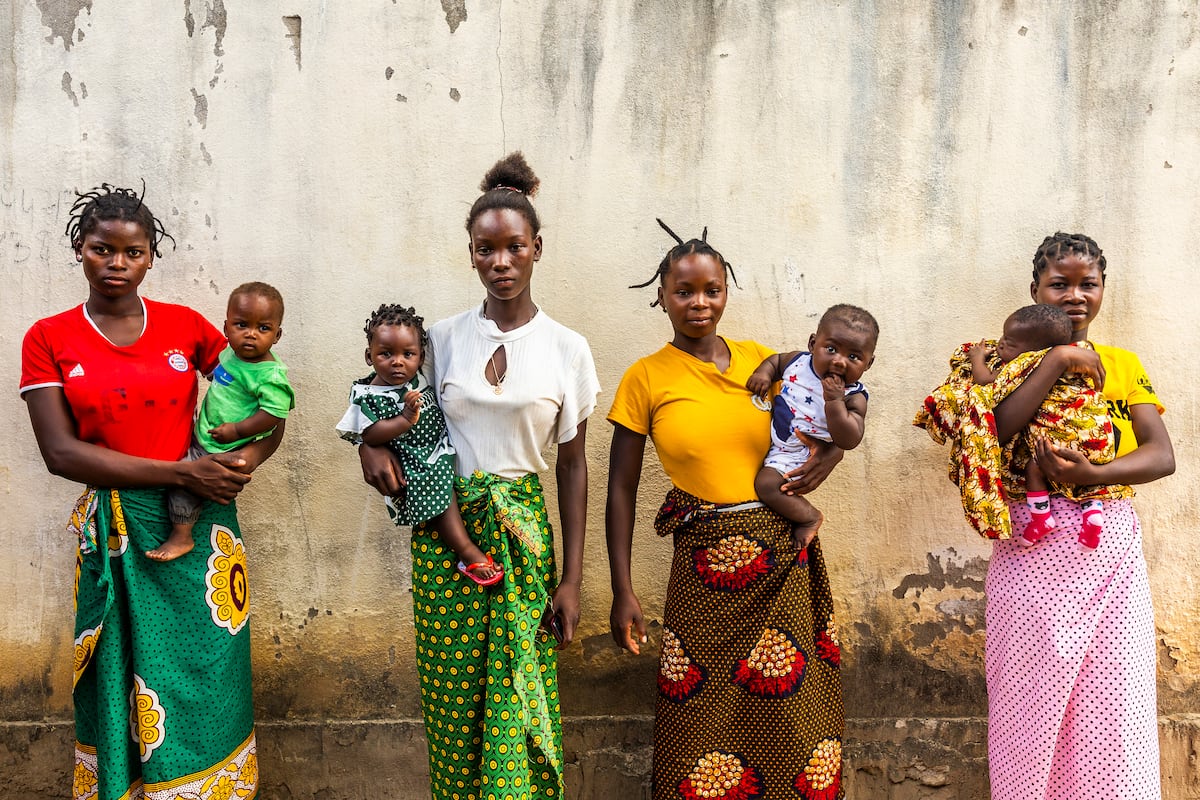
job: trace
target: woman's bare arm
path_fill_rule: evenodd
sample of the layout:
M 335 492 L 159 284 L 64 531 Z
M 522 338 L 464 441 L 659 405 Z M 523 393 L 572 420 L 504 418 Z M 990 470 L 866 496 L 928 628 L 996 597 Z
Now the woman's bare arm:
M 999 441 L 1006 442 L 1014 436 L 1031 421 L 1053 385 L 1063 375 L 1069 373 L 1080 375 L 1091 380 L 1096 389 L 1102 389 L 1104 381 L 1104 368 L 1096 351 L 1070 345 L 1061 345 L 1053 348 L 1043 358 L 1041 362 L 1025 379 L 1023 383 L 993 409 Z
M 250 479 L 240 468 L 246 465 L 247 458 L 236 454 L 227 454 L 223 462 L 211 456 L 193 461 L 166 461 L 132 456 L 82 441 L 78 437 L 74 420 L 61 387 L 44 387 L 26 392 L 24 396 L 33 428 L 44 462 L 51 473 L 80 483 L 116 488 L 140 488 L 157 487 L 180 488 L 223 504 L 232 501 Z
M 564 550 L 561 580 L 554 593 L 554 604 L 563 624 L 563 640 L 559 647 L 565 647 L 572 639 L 580 617 L 580 589 L 582 578 L 588 492 L 586 450 L 586 419 L 579 424 L 574 439 L 559 445 L 556 466 L 558 504 Z
M 406 484 L 403 470 L 396 455 L 388 447 L 363 444 L 358 448 L 364 481 L 385 496 L 395 496 Z
M 1039 440 L 1036 449 L 1037 461 L 1046 477 L 1060 483 L 1076 485 L 1117 484 L 1144 484 L 1172 474 L 1175 469 L 1173 446 L 1168 431 L 1154 404 L 1137 404 L 1130 406 L 1131 421 L 1138 446 L 1133 452 L 1102 465 L 1091 464 L 1079 451 L 1055 447 L 1045 440 Z
M 785 480 L 780 490 L 787 494 L 808 494 L 820 486 L 836 466 L 844 457 L 845 451 L 833 443 L 815 439 L 797 432 L 796 436 L 802 440 L 810 449 L 810 455 L 807 461 L 800 467 L 789 472 L 784 476 Z
M 286 427 L 286 419 L 279 419 L 271 435 L 249 443 L 234 451 L 226 453 L 213 454 L 211 457 L 230 468 L 248 475 L 255 470 L 275 453 L 281 443 Z
M 640 480 L 646 437 L 615 423 L 610 448 L 605 526 L 613 599 L 610 615 L 610 626 L 613 639 L 621 647 L 635 654 L 640 652 L 640 642 L 646 642 L 646 625 L 640 605 L 632 586 L 630 566 L 637 490 Z

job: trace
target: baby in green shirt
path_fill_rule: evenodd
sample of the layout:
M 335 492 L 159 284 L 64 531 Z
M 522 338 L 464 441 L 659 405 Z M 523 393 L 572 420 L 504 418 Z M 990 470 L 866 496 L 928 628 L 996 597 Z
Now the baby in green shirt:
M 287 379 L 287 367 L 272 354 L 271 349 L 281 336 L 284 305 L 281 295 L 274 287 L 259 281 L 237 286 L 229 296 L 224 331 L 230 345 L 220 354 L 219 363 L 212 375 L 212 384 L 204 396 L 193 431 L 193 441 L 187 457 L 194 460 L 207 453 L 227 452 L 269 435 L 294 406 L 294 392 Z M 146 552 L 147 557 L 157 561 L 170 561 L 191 551 L 194 546 L 192 530 L 198 518 L 202 500 L 183 490 L 172 490 L 168 495 L 168 507 L 173 528 L 168 538 L 161 546 Z

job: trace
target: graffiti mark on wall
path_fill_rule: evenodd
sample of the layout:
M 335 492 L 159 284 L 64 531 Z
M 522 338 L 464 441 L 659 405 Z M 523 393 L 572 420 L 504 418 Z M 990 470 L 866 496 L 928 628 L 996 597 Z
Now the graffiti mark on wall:
M 53 259 L 58 262 L 65 254 L 61 252 L 63 243 L 60 238 L 76 195 L 69 189 L 53 190 L 20 188 L 9 185 L 0 185 L 0 265 L 49 265 Z

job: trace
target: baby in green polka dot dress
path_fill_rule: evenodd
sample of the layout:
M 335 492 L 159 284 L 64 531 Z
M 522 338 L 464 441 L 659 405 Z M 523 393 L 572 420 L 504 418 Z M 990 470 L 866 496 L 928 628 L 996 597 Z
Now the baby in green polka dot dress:
M 504 571 L 469 538 L 454 498 L 454 451 L 449 442 L 443 414 L 437 404 L 434 389 L 420 372 L 428 339 L 422 319 L 413 308 L 384 303 L 367 319 L 365 327 L 368 343 L 365 359 L 375 372 L 352 385 L 349 408 L 336 428 L 341 436 L 354 444 L 385 445 L 398 456 L 407 484 L 400 494 L 386 499 L 387 509 L 394 524 L 411 526 L 428 522 L 459 557 L 458 570 L 480 585 L 489 586 L 501 580 Z

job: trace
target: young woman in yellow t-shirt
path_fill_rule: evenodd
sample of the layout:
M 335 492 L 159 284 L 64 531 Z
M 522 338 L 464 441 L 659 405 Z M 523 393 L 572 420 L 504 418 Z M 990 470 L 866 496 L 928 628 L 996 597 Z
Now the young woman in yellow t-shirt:
M 793 544 L 790 524 L 757 501 L 754 482 L 770 440 L 768 414 L 754 404 L 745 382 L 771 350 L 755 342 L 728 340 L 716 332 L 728 298 L 729 264 L 702 236 L 671 248 L 650 282 L 659 281 L 657 301 L 672 323 L 673 339 L 660 350 L 635 362 L 624 375 L 608 418 L 613 425 L 606 524 L 614 600 L 609 620 L 616 644 L 636 654 L 647 640 L 647 626 L 631 580 L 630 564 L 637 490 L 648 436 L 673 484 L 654 524 L 659 535 L 673 534 L 674 550 L 664 614 L 657 686 L 654 764 L 654 798 L 703 797 L 720 786 L 728 797 L 841 797 L 841 743 L 844 727 L 840 677 L 840 651 L 828 581 L 818 539 L 802 549 Z M 787 488 L 802 493 L 818 486 L 841 457 L 841 450 L 825 444 L 798 470 L 789 473 Z

